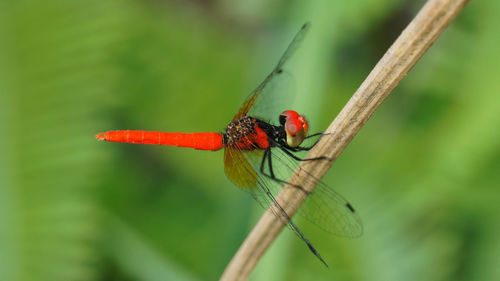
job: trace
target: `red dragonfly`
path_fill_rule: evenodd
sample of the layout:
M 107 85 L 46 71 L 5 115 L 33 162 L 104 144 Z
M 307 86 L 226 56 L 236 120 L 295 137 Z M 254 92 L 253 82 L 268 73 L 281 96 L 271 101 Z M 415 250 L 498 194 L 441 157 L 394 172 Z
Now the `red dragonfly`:
M 302 151 L 309 151 L 319 139 L 310 146 L 301 146 L 306 138 L 322 137 L 321 133 L 307 136 L 309 127 L 305 118 L 292 110 L 285 110 L 278 117 L 278 126 L 266 121 L 276 117 L 266 118 L 265 114 L 259 114 L 257 108 L 263 106 L 261 101 L 267 101 L 274 94 L 271 86 L 284 73 L 283 67 L 304 37 L 309 27 L 307 22 L 297 34 L 282 56 L 275 68 L 255 90 L 250 94 L 223 133 L 212 132 L 198 133 L 179 133 L 126 130 L 110 131 L 96 135 L 96 139 L 112 142 L 165 145 L 194 148 L 200 150 L 211 150 L 215 151 L 224 148 L 224 154 L 225 174 L 233 183 L 249 193 L 265 208 L 275 204 L 274 213 L 283 223 L 288 225 L 306 244 L 313 254 L 327 266 L 327 264 L 298 227 L 291 219 L 275 198 L 282 186 L 299 165 L 301 161 L 316 161 L 325 160 L 325 157 L 302 159 L 297 154 Z M 349 237 L 356 237 L 362 234 L 362 227 L 361 220 L 352 206 L 340 195 L 317 178 L 310 175 L 308 180 L 313 182 L 316 186 L 313 192 L 309 194 L 304 206 L 298 212 L 304 217 L 326 231 L 335 235 Z M 294 186 L 305 192 L 300 186 Z M 255 104 L 259 98 L 259 105 Z

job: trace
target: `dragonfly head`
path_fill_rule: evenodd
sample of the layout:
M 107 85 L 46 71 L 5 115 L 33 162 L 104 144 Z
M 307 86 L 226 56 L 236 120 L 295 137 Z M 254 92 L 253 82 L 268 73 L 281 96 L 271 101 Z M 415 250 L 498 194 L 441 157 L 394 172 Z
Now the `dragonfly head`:
M 282 112 L 279 118 L 279 123 L 283 126 L 286 133 L 286 138 L 287 144 L 291 147 L 296 147 L 300 145 L 306 137 L 308 130 L 308 125 L 306 119 L 295 111 L 291 110 L 287 110 Z

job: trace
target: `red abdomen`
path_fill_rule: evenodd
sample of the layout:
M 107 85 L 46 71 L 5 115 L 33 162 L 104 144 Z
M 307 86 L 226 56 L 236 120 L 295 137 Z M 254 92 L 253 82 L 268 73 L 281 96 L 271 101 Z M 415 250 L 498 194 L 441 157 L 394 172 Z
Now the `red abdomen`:
M 125 130 L 119 130 L 117 131 L 110 131 L 96 135 L 96 139 L 112 142 L 117 142 L 145 144 L 167 145 L 183 147 L 188 147 L 201 150 L 220 150 L 223 146 L 223 139 L 222 135 L 214 132 L 200 133 L 178 133 L 156 132 L 147 131 Z

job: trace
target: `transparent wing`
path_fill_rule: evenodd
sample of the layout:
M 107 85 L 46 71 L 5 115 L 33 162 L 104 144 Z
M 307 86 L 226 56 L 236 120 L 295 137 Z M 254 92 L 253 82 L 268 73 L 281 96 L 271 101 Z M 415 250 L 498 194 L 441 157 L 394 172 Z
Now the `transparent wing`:
M 278 63 L 271 73 L 264 80 L 247 98 L 234 117 L 233 120 L 238 120 L 242 117 L 247 115 L 251 110 L 254 111 L 257 99 L 263 99 L 263 102 L 258 102 L 258 106 L 268 104 L 270 100 L 276 99 L 271 94 L 281 90 L 285 93 L 292 88 L 286 86 L 291 79 L 289 74 L 283 70 L 283 67 L 296 50 L 305 36 L 309 28 L 309 23 L 305 23 L 296 35 L 280 59 Z M 280 112 L 278 112 L 275 117 L 274 114 L 270 112 L 266 112 L 266 117 L 259 114 L 254 115 L 265 120 L 271 118 L 276 118 Z M 280 108 L 275 110 L 281 110 Z
M 270 209 L 273 213 L 282 223 L 290 228 L 308 247 L 311 252 L 323 263 L 328 266 L 319 253 L 294 223 L 282 207 L 275 198 L 275 193 L 272 192 L 269 183 L 271 183 L 256 170 L 255 163 L 259 162 L 259 159 L 263 159 L 262 155 L 262 151 L 256 150 L 243 152 L 236 148 L 230 147 L 226 147 L 224 154 L 225 172 L 228 178 L 244 190 L 250 193 L 255 200 L 265 209 Z
M 226 176 L 234 183 L 252 196 L 264 209 L 268 209 L 273 203 L 277 208 L 271 208 L 274 215 L 280 219 L 282 223 L 286 225 L 291 223 L 291 219 L 275 199 L 275 194 L 271 193 L 268 185 L 268 181 L 259 174 L 253 164 L 254 163 L 258 162 L 258 159 L 262 159 L 262 151 L 255 150 L 244 153 L 237 148 L 227 147 L 224 152 L 225 172 Z M 291 229 L 296 232 L 294 228 Z
M 304 170 L 301 171 L 307 174 L 307 182 L 316 186 L 313 192 L 307 198 L 305 202 L 298 210 L 298 214 L 327 232 L 338 236 L 349 237 L 359 237 L 363 232 L 362 221 L 352 205 L 337 192 L 323 182 Z M 300 161 L 295 160 L 278 148 L 273 148 L 271 156 L 271 162 L 275 176 L 282 180 L 287 181 L 296 169 L 300 168 Z M 282 185 L 273 180 L 268 179 L 274 183 L 271 188 L 273 193 L 281 191 Z M 264 174 L 269 174 L 269 162 L 265 160 Z
M 338 236 L 349 237 L 357 237 L 361 235 L 363 231 L 361 220 L 359 216 L 352 205 L 338 193 L 321 181 L 303 170 L 308 174 L 307 180 L 317 186 L 314 190 L 308 197 L 303 205 L 299 209 L 298 214 L 327 232 Z M 264 158 L 264 152 L 259 150 L 247 151 L 241 151 L 236 148 L 227 147 L 225 151 L 225 172 L 228 178 L 241 188 L 250 193 L 255 200 L 258 201 L 261 206 L 266 209 L 272 204 L 280 205 L 274 199 L 281 189 L 283 185 L 265 175 L 270 175 L 270 166 L 267 158 Z M 276 178 L 286 181 L 290 178 L 291 174 L 299 167 L 300 162 L 293 159 L 278 148 L 274 148 L 271 153 L 271 164 L 273 168 L 273 172 Z M 278 213 L 274 213 L 281 219 L 283 223 L 288 223 L 289 218 L 286 214 Z M 263 174 L 260 170 L 263 163 Z M 277 210 L 282 210 L 281 206 L 278 206 Z

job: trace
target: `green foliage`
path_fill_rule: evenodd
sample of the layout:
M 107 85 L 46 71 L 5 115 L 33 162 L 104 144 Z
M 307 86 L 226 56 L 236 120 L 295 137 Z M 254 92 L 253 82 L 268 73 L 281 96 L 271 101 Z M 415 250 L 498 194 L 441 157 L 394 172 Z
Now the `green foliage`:
M 292 6 L 287 2 L 244 1 L 178 2 L 123 0 L 93 1 L 2 1 L 0 2 L 0 211 L 0 280 L 216 280 L 262 211 L 244 192 L 240 192 L 223 176 L 222 153 L 163 147 L 100 143 L 92 139 L 96 133 L 114 129 L 138 129 L 172 131 L 221 131 L 244 99 L 273 67 L 279 56 L 303 22 L 311 21 L 311 31 L 291 64 L 296 90 L 295 109 L 305 113 L 314 132 L 323 129 L 335 116 L 389 46 L 418 10 L 419 5 L 397 1 L 297 1 Z M 324 180 L 351 201 L 363 217 L 365 232 L 362 238 L 352 240 L 333 237 L 299 219 L 305 233 L 332 267 L 325 269 L 293 234 L 286 231 L 267 252 L 251 279 L 256 280 L 500 280 L 497 254 L 500 250 L 499 195 L 500 122 L 498 68 L 500 64 L 498 26 L 499 1 L 485 1 L 480 4 L 472 2 L 400 84 L 344 152 Z

